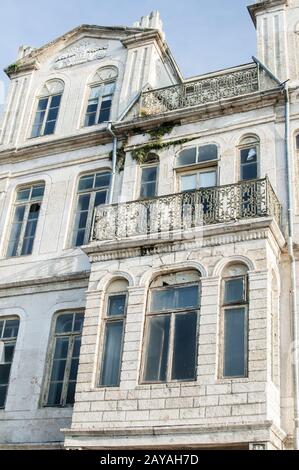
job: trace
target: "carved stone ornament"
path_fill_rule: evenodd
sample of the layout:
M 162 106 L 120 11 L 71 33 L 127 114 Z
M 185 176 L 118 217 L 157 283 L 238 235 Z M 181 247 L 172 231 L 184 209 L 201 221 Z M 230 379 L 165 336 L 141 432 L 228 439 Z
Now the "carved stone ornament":
M 54 66 L 55 69 L 61 69 L 67 67 L 72 66 L 91 61 L 95 60 L 102 59 L 107 56 L 108 43 L 103 44 L 97 43 L 92 43 L 86 40 L 80 42 L 75 45 L 68 48 L 59 56 L 55 59 Z

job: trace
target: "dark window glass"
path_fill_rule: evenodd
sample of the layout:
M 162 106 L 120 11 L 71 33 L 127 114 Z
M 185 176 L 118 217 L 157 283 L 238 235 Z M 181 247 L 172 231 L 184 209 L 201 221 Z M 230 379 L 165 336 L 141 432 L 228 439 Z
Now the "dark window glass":
M 217 146 L 213 144 L 209 144 L 209 145 L 202 146 L 198 148 L 198 162 L 202 162 L 212 160 L 216 160 L 218 157 L 218 151 Z
M 105 339 L 103 361 L 102 370 L 101 385 L 106 386 L 117 386 L 119 385 L 121 357 L 122 344 L 123 328 L 123 320 L 119 321 L 106 323 L 105 334 Z
M 172 379 L 179 380 L 191 380 L 195 379 L 196 363 L 196 347 L 197 337 L 196 333 L 197 325 L 197 313 L 190 313 L 188 314 L 177 314 L 175 317 L 174 345 L 173 356 Z
M 54 133 L 56 123 L 58 116 L 59 108 L 61 100 L 61 94 L 39 99 L 36 113 L 31 133 L 31 137 L 37 137 L 43 135 L 49 135 Z
M 148 198 L 149 197 L 154 197 L 156 194 L 157 171 L 157 166 L 153 167 L 142 168 L 141 184 L 140 197 Z
M 6 400 L 8 389 L 10 375 L 18 332 L 19 328 L 19 319 L 5 319 L 0 321 L 0 339 L 3 343 L 3 349 L 2 353 L 0 357 L 0 408 L 4 408 Z
M 126 295 L 114 295 L 109 297 L 108 304 L 108 316 L 123 316 L 125 313 L 125 311 Z
M 245 301 L 245 280 L 243 276 L 242 278 L 238 278 L 226 280 L 225 283 L 225 291 L 224 300 L 225 304 L 240 302 Z
M 246 180 L 253 179 L 257 178 L 257 148 L 255 147 L 248 147 L 250 148 L 242 149 L 241 152 L 241 180 Z
M 247 375 L 246 366 L 246 352 L 245 348 L 247 348 L 246 316 L 246 312 L 245 308 L 237 308 L 233 309 L 225 309 L 224 316 L 224 377 L 243 377 Z
M 296 149 L 299 150 L 299 134 L 297 134 L 296 137 Z
M 55 343 L 51 366 L 50 380 L 46 404 L 49 406 L 59 406 L 72 405 L 74 402 L 74 397 L 78 368 L 81 340 L 81 336 L 83 321 L 83 313 L 66 313 L 58 316 L 56 320 L 55 329 Z
M 196 154 L 197 150 L 196 147 L 191 148 L 187 149 L 181 151 L 178 156 L 177 159 L 177 166 L 183 166 L 192 164 L 196 163 Z
M 163 316 L 152 317 L 148 319 L 148 335 L 147 352 L 145 362 L 145 366 L 144 381 L 166 381 L 167 366 L 169 346 L 170 322 L 170 315 L 161 315 Z

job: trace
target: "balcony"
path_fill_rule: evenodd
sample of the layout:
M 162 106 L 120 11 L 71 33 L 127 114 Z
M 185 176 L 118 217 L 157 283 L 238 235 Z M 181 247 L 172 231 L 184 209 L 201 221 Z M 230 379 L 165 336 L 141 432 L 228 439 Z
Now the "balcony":
M 272 217 L 280 226 L 281 206 L 267 177 L 263 179 L 246 181 L 235 184 L 207 188 L 157 197 L 152 199 L 140 200 L 118 204 L 99 206 L 95 209 L 94 220 L 92 231 L 91 242 L 119 241 L 144 239 L 155 240 L 163 238 L 174 238 L 175 234 L 184 237 L 205 226 L 265 217 Z
M 202 105 L 206 105 L 237 97 L 248 95 L 260 91 L 264 91 L 277 88 L 277 84 L 262 70 L 255 64 L 251 64 L 248 66 L 244 66 L 229 72 L 226 71 L 211 75 L 208 77 L 186 82 L 182 84 L 170 86 L 143 92 L 141 96 L 140 113 L 142 115 L 150 116 L 158 114 L 163 114 L 172 111 Z

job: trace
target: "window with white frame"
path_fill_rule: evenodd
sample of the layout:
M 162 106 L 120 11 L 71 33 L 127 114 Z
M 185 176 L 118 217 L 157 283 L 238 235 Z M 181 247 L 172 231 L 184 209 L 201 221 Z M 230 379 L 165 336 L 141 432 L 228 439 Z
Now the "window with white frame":
M 202 188 L 212 187 L 217 185 L 217 178 L 218 170 L 217 166 L 218 160 L 218 149 L 215 143 L 201 146 L 183 149 L 177 156 L 176 161 L 176 167 L 179 171 L 180 191 L 190 191 Z M 188 167 L 194 167 L 195 164 L 195 170 L 188 169 Z
M 259 170 L 259 140 L 257 136 L 249 136 L 241 139 L 239 146 L 240 158 L 240 178 L 243 182 L 243 180 L 249 180 L 258 178 Z
M 140 198 L 149 198 L 157 196 L 157 184 L 158 174 L 159 160 L 156 155 L 151 155 L 148 159 L 146 163 L 141 168 L 140 194 Z
M 105 67 L 98 70 L 89 85 L 90 89 L 88 102 L 85 115 L 84 124 L 85 127 L 91 126 L 105 122 L 110 120 L 110 115 L 112 104 L 113 96 L 115 89 L 117 74 L 117 69 L 114 67 Z
M 32 128 L 31 134 L 31 138 L 45 135 L 49 135 L 54 133 L 59 111 L 62 96 L 64 88 L 64 84 L 62 80 L 51 80 L 46 82 L 38 98 L 37 107 L 35 117 Z
M 23 187 L 22 187 L 17 190 L 12 225 L 8 244 L 7 255 L 9 257 L 25 255 L 28 255 L 32 253 L 33 245 L 44 192 L 45 187 L 44 183 L 38 183 Z
M 113 387 L 119 386 L 121 369 L 124 331 L 127 306 L 127 281 L 119 280 L 112 283 L 107 294 L 106 309 L 104 319 L 104 334 L 102 360 L 100 378 L 100 386 Z
M 83 312 L 64 312 L 56 316 L 53 335 L 51 342 L 51 347 L 50 368 L 48 376 L 48 382 L 44 402 L 44 406 L 63 406 L 72 405 L 74 401 L 75 390 L 79 360 L 83 322 L 84 316 Z
M 90 234 L 94 208 L 99 205 L 107 203 L 110 185 L 111 173 L 106 171 L 106 172 L 89 173 L 80 177 L 78 185 L 76 207 L 72 238 L 72 246 L 79 246 L 88 243 Z
M 174 381 L 192 381 L 196 379 L 197 354 L 197 340 L 198 320 L 200 304 L 200 279 L 197 272 L 189 271 L 159 277 L 152 285 L 150 289 L 146 316 L 144 354 L 142 379 L 143 383 L 162 383 Z
M 18 334 L 19 326 L 19 320 L 17 317 L 1 318 L 0 316 L 0 409 L 5 407 L 5 404 L 8 390 L 10 374 Z
M 248 371 L 248 285 L 246 271 L 242 266 L 239 271 L 237 266 L 237 272 L 228 274 L 233 274 L 223 278 L 223 366 L 222 374 L 224 378 L 243 377 L 247 377 Z

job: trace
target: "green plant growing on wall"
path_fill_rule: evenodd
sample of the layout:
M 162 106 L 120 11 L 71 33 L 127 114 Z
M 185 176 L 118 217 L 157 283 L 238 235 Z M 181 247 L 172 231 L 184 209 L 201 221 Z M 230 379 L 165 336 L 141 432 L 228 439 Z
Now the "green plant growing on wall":
M 10 65 L 9 65 L 6 70 L 7 73 L 15 73 L 19 70 L 20 66 L 18 63 L 14 63 Z

